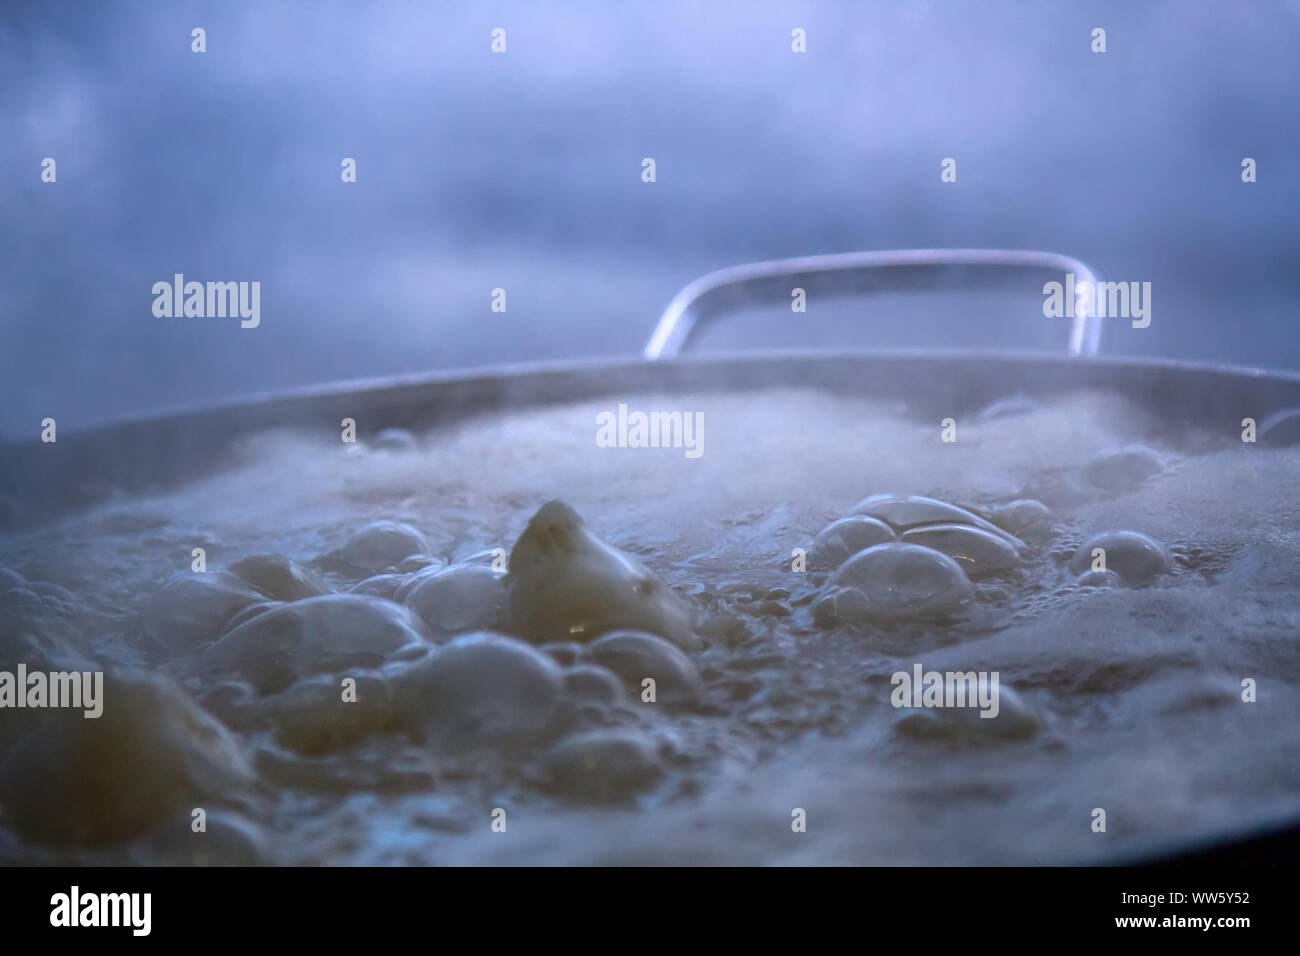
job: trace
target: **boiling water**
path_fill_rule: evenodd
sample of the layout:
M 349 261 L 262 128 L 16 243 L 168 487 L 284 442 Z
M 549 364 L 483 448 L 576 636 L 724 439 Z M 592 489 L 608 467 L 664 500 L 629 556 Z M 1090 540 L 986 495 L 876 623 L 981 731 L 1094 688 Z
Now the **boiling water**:
M 1017 401 L 957 422 L 954 442 L 899 403 L 875 403 L 800 389 L 761 393 L 622 397 L 632 410 L 703 412 L 702 453 L 597 444 L 597 417 L 617 402 L 591 402 L 476 418 L 456 427 L 343 444 L 338 435 L 274 430 L 243 441 L 228 469 L 172 493 L 112 501 L 48 528 L 0 539 L 1 669 L 107 669 L 105 716 L 0 710 L 0 853 L 7 862 L 546 863 L 634 862 L 903 863 L 1063 862 L 1114 859 L 1293 816 L 1300 808 L 1300 534 L 1296 520 L 1300 451 L 1243 444 L 1238 434 L 1168 434 L 1117 396 L 1083 392 L 1044 405 Z M 1006 524 L 1008 502 L 1035 498 L 1051 515 L 1016 544 L 1014 566 L 961 579 L 960 604 L 936 614 L 817 616 L 833 568 L 801 565 L 818 532 L 875 494 L 930 496 Z M 695 635 L 682 651 L 657 641 L 525 643 L 457 634 L 511 629 L 500 614 L 497 570 L 539 506 L 563 499 L 595 534 L 653 570 L 691 611 Z M 892 675 L 924 671 L 998 672 L 1000 713 L 894 707 Z M 1091 535 L 1120 530 L 1149 536 L 1168 561 L 1149 581 L 1091 572 Z M 656 700 L 645 701 L 641 671 L 657 674 Z M 194 549 L 202 547 L 208 569 L 191 573 Z M 439 567 L 460 569 L 429 585 Z

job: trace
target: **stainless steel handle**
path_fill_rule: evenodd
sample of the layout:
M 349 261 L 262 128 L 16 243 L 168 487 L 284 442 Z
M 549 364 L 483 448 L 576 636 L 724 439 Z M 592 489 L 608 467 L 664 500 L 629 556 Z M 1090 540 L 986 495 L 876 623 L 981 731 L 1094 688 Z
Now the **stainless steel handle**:
M 1073 273 L 1077 282 L 1097 282 L 1097 273 L 1082 261 L 1063 254 L 1027 250 L 939 249 L 874 251 L 804 257 L 747 264 L 715 271 L 691 282 L 674 297 L 661 316 L 642 354 L 649 360 L 671 359 L 682 353 L 701 327 L 741 305 L 777 301 L 794 287 L 804 287 L 810 296 L 814 293 L 838 296 L 855 293 L 936 288 L 935 280 L 946 272 L 998 274 L 1002 286 L 1008 273 L 1018 270 L 1049 271 L 1064 279 L 1066 273 Z M 1096 315 L 1074 315 L 1066 349 L 1071 356 L 1093 356 L 1100 352 L 1102 324 Z

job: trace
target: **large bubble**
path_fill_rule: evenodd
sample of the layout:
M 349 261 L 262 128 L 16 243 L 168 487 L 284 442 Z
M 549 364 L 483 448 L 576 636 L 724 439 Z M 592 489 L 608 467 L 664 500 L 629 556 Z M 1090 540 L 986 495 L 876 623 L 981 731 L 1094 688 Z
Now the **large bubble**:
M 522 642 L 499 634 L 477 633 L 456 638 L 429 657 L 406 668 L 394 678 L 397 705 L 406 722 L 442 747 L 457 749 L 483 743 L 499 743 L 529 739 L 543 732 L 550 722 L 562 693 L 562 669 L 550 658 Z
M 204 652 L 200 664 L 206 673 L 240 676 L 263 693 L 278 691 L 304 676 L 349 668 L 377 667 L 392 652 L 423 639 L 423 624 L 411 610 L 389 601 L 365 595 L 339 594 L 318 597 L 274 607 L 232 630 Z
M 941 552 L 956 560 L 972 578 L 1011 570 L 1020 564 L 1020 556 L 1016 548 L 1003 537 L 973 526 L 957 524 L 940 524 L 917 527 L 905 532 L 902 537 L 903 542 L 925 546 Z
M 141 610 L 141 626 L 145 634 L 161 647 L 176 653 L 186 652 L 216 641 L 232 618 L 248 606 L 266 601 L 264 595 L 239 577 L 224 571 L 186 572 L 172 578 L 145 601 Z
M 430 549 L 427 539 L 421 532 L 408 524 L 389 520 L 380 520 L 372 523 L 359 530 L 341 547 L 323 558 L 322 563 L 328 566 L 347 568 L 374 574 L 390 568 L 395 568 L 405 559 L 411 556 L 428 554 Z
M 1031 499 L 1021 499 L 991 508 L 989 515 L 990 519 L 1005 531 L 1025 541 L 1042 543 L 1051 537 L 1053 516 L 1047 506 L 1039 501 Z
M 609 803 L 622 801 L 655 784 L 665 772 L 649 742 L 633 730 L 595 730 L 559 742 L 546 757 L 545 768 L 551 787 L 557 794 L 578 802 Z
M 1071 570 L 1080 575 L 1094 569 L 1094 564 L 1104 558 L 1104 567 L 1099 566 L 1094 570 L 1107 570 L 1117 574 L 1124 585 L 1138 587 L 1151 583 L 1154 579 L 1170 570 L 1172 566 L 1172 559 L 1167 547 L 1148 536 L 1134 531 L 1102 532 L 1089 538 L 1075 553 L 1071 561 Z M 1094 551 L 1102 552 L 1095 556 Z
M 808 552 L 808 566 L 814 570 L 833 570 L 854 554 L 879 544 L 896 540 L 895 532 L 882 521 L 862 515 L 854 515 L 834 521 L 817 535 Z
M 229 567 L 229 572 L 247 583 L 267 597 L 276 601 L 294 601 L 327 593 L 329 589 L 315 572 L 282 555 L 274 554 L 260 554 L 244 558 Z
M 456 565 L 427 574 L 420 574 L 399 592 L 402 602 L 419 614 L 434 634 L 442 636 L 476 630 L 494 630 L 502 627 L 506 594 L 503 577 L 485 565 Z
M 620 676 L 630 692 L 640 699 L 646 688 L 645 679 L 654 680 L 655 702 L 668 705 L 689 705 L 697 702 L 701 694 L 701 680 L 692 662 L 678 649 L 664 640 L 649 634 L 630 631 L 621 631 L 605 635 L 588 645 L 584 656 Z
M 950 557 L 927 547 L 903 543 L 886 543 L 859 553 L 848 561 L 830 578 L 813 607 L 815 618 L 825 623 L 870 619 L 885 620 L 952 616 L 962 610 L 972 599 L 972 587 L 961 567 Z

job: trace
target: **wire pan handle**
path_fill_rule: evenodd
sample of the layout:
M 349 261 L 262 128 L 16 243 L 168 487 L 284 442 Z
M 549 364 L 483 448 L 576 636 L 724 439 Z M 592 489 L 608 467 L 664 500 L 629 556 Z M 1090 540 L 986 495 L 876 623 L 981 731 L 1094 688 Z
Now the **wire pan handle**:
M 1073 273 L 1077 282 L 1098 282 L 1098 274 L 1082 261 L 1063 254 L 1031 250 L 941 249 L 870 251 L 794 258 L 747 264 L 719 270 L 695 280 L 679 291 L 664 311 L 642 354 L 651 361 L 675 358 L 685 350 L 700 328 L 743 305 L 774 302 L 789 294 L 792 287 L 802 287 L 808 292 L 837 296 L 868 292 L 935 289 L 945 273 L 980 272 L 987 277 L 997 274 L 1004 285 L 1009 274 L 1027 270 L 1053 272 L 1062 281 L 1066 273 Z M 1066 348 L 1070 356 L 1094 356 L 1100 353 L 1102 323 L 1097 315 L 1074 315 Z

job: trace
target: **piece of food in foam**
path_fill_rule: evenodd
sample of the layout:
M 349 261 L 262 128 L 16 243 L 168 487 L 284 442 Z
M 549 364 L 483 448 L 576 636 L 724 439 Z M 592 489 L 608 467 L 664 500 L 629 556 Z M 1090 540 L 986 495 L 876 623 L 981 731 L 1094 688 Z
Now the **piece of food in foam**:
M 509 631 L 536 643 L 589 640 L 615 630 L 647 631 L 688 650 L 698 648 L 688 609 L 666 583 L 643 566 L 639 561 L 600 540 L 586 528 L 578 514 L 562 501 L 551 501 L 539 508 L 511 552 L 507 578 L 507 619 Z

